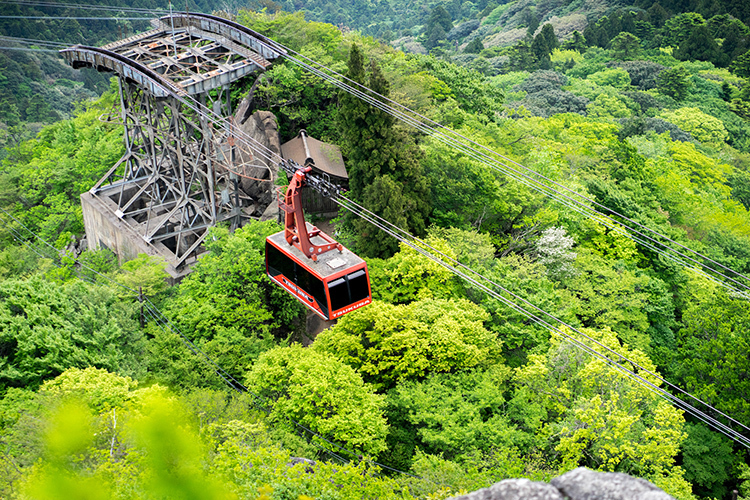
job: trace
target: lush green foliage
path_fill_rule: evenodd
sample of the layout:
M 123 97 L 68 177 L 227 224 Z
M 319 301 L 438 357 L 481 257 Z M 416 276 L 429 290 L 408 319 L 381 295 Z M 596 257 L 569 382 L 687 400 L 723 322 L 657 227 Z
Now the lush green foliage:
M 332 439 L 355 451 L 373 455 L 384 450 L 385 444 L 386 421 L 382 414 L 383 398 L 375 394 L 366 386 L 357 372 L 340 360 L 325 353 L 302 348 L 299 344 L 265 352 L 248 372 L 246 380 L 248 388 L 261 397 L 261 404 L 269 405 L 271 420 L 289 428 L 290 432 L 298 432 L 308 428 Z
M 22 143 L 10 150 L 6 158 L 2 160 L 0 175 L 0 205 L 10 211 L 28 228 L 52 243 L 57 242 L 61 235 L 66 234 L 61 240 L 67 245 L 70 233 L 79 234 L 84 230 L 79 195 L 90 188 L 119 158 L 123 151 L 121 127 L 101 122 L 98 117 L 115 104 L 115 94 L 109 93 L 94 104 L 83 105 L 75 119 L 56 123 L 43 129 L 35 139 Z M 5 230 L 2 237 L 6 244 L 10 236 Z
M 422 299 L 407 305 L 400 306 L 376 302 L 366 308 L 351 313 L 344 317 L 333 327 L 319 336 L 315 344 L 316 350 L 333 354 L 359 371 L 366 380 L 381 389 L 388 388 L 402 380 L 423 378 L 430 373 L 443 373 L 490 364 L 498 359 L 501 343 L 482 324 L 489 318 L 482 309 L 465 300 Z
M 0 391 L 4 392 L 9 387 L 23 387 L 36 388 L 45 380 L 58 375 L 68 368 L 94 366 L 123 372 L 137 377 L 144 375 L 140 359 L 144 351 L 143 334 L 135 325 L 133 304 L 120 300 L 106 288 L 88 286 L 80 282 L 61 285 L 37 277 L 29 280 L 8 280 L 0 283 Z
M 748 475 L 745 456 L 725 440 L 524 313 L 486 294 L 411 248 L 384 241 L 380 232 L 347 221 L 342 234 L 377 259 L 369 260 L 375 303 L 345 316 L 305 348 L 291 341 L 302 337 L 302 308 L 264 277 L 263 238 L 279 226 L 254 223 L 232 233 L 216 227 L 194 272 L 179 285 L 167 286 L 162 261 L 142 256 L 119 267 L 110 254 L 90 252 L 79 257 L 102 273 L 144 293 L 172 320 L 168 328 L 147 307 L 142 316 L 135 295 L 90 272 L 91 286 L 74 281 L 77 269 L 69 259 L 62 270 L 5 234 L 0 259 L 0 454 L 1 496 L 76 496 L 83 487 L 93 497 L 133 498 L 212 491 L 219 498 L 443 497 L 512 476 L 547 479 L 577 465 L 644 476 L 677 498 L 723 497 Z M 356 199 L 389 220 L 424 235 L 425 244 L 486 277 L 502 295 L 548 321 L 546 311 L 649 370 L 657 372 L 746 424 L 748 420 L 748 300 L 686 271 L 658 251 L 638 246 L 604 219 L 588 217 L 527 187 L 538 179 L 586 195 L 585 204 L 621 214 L 677 242 L 745 275 L 750 272 L 750 132 L 746 75 L 747 26 L 721 12 L 679 13 L 674 5 L 615 10 L 565 32 L 542 6 L 513 12 L 517 4 L 436 4 L 402 17 L 415 21 L 403 37 L 432 46 L 432 55 L 404 55 L 353 32 L 306 21 L 301 14 L 240 12 L 237 19 L 504 156 L 503 174 L 435 139 L 414 135 L 387 116 L 282 62 L 234 95 L 254 88 L 254 106 L 276 112 L 285 138 L 302 128 L 343 147 Z M 111 94 L 80 109 L 76 118 L 44 128 L 37 138 L 8 150 L 0 179 L 0 201 L 24 224 L 62 248 L 82 229 L 77 199 L 121 154 L 120 130 L 97 120 L 114 102 Z M 423 481 L 383 477 L 366 462 L 333 465 L 320 446 L 351 458 L 360 453 L 421 476 Z M 178 331 L 259 396 L 227 396 L 212 366 L 186 346 Z M 527 34 L 505 46 L 492 26 L 500 22 Z M 528 176 L 521 182 L 505 175 L 510 167 Z M 293 456 L 319 460 L 290 466 Z M 372 19 L 372 29 L 385 33 L 385 26 Z M 410 7 L 393 4 L 390 16 Z M 348 16 L 344 5 L 328 14 Z M 377 6 L 359 2 L 365 13 Z

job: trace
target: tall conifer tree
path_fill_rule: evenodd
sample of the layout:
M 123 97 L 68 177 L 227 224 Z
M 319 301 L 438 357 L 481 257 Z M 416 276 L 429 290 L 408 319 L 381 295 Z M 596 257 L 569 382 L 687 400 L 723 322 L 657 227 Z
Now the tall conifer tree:
M 352 198 L 389 221 L 413 233 L 424 234 L 427 217 L 430 211 L 428 184 L 420 162 L 422 154 L 412 138 L 402 130 L 396 127 L 392 116 L 347 93 L 341 93 L 339 100 L 339 124 L 342 140 L 342 149 L 346 159 Z M 356 234 L 355 243 L 358 251 L 371 256 L 388 256 L 397 250 L 397 241 L 385 237 L 378 229 L 359 219 L 350 218 L 345 221 Z M 362 85 L 366 82 L 374 93 L 387 97 L 391 86 L 375 61 L 370 64 L 369 79 L 365 70 L 364 57 L 355 44 L 350 51 L 347 76 L 352 80 Z

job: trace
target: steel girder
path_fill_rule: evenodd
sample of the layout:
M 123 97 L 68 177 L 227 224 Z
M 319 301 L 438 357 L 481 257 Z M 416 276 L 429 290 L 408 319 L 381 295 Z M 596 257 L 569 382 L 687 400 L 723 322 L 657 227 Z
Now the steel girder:
M 241 224 L 242 204 L 248 198 L 240 195 L 236 172 L 243 167 L 233 165 L 237 148 L 231 134 L 224 126 L 216 126 L 212 114 L 231 117 L 229 83 L 254 71 L 265 70 L 283 50 L 264 37 L 235 23 L 213 16 L 190 14 L 180 14 L 156 21 L 156 29 L 99 48 L 76 46 L 60 52 L 73 67 L 90 66 L 102 71 L 112 71 L 119 76 L 121 119 L 124 126 L 125 154 L 90 191 L 93 196 L 105 197 L 116 206 L 115 214 L 150 245 L 161 243 L 173 256 L 170 263 L 177 269 L 198 251 L 210 227 L 227 219 L 234 225 Z

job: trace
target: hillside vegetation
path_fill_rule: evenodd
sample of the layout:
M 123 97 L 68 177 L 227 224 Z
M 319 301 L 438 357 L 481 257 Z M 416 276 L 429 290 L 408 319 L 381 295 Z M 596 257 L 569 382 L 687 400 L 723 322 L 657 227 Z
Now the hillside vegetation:
M 444 498 L 513 476 L 544 480 L 579 466 L 643 476 L 678 499 L 725 498 L 734 487 L 750 499 L 748 451 L 662 400 L 652 390 L 579 349 L 563 336 L 493 299 L 424 256 L 343 212 L 336 223 L 340 241 L 367 258 L 375 302 L 347 315 L 303 349 L 304 308 L 265 278 L 262 242 L 281 227 L 271 222 L 249 224 L 233 233 L 216 227 L 191 275 L 173 288 L 165 284 L 164 262 L 143 256 L 120 266 L 108 250 L 86 251 L 75 261 L 33 241 L 32 231 L 61 250 L 84 231 L 78 198 L 122 153 L 120 126 L 98 118 L 115 104 L 112 89 L 77 108 L 74 118 L 48 125 L 34 138 L 7 149 L 0 173 L 0 280 L 0 496 L 23 498 L 160 498 Z M 660 25 L 636 7 L 614 10 L 565 40 L 551 23 L 525 30 L 519 42 L 482 48 L 464 60 L 438 38 L 431 54 L 406 53 L 360 33 L 305 19 L 303 13 L 239 11 L 236 20 L 536 172 L 641 225 L 746 276 L 750 273 L 750 100 L 746 51 L 727 60 L 729 32 L 737 34 L 736 47 L 747 47 L 748 30 L 739 4 L 723 3 L 723 12 L 666 12 Z M 586 346 L 608 349 L 637 363 L 645 380 L 660 385 L 646 370 L 660 375 L 745 424 L 750 424 L 750 301 L 636 243 L 597 218 L 588 217 L 399 122 L 283 61 L 235 93 L 238 100 L 255 84 L 254 107 L 276 113 L 284 140 L 305 128 L 313 137 L 340 145 L 351 177 L 351 198 L 587 335 Z M 473 19 L 450 18 L 447 33 L 474 19 L 501 18 L 523 4 L 465 4 Z M 698 58 L 685 40 L 669 39 L 671 29 L 691 40 L 706 30 L 719 51 Z M 251 392 L 235 395 L 200 353 L 204 353 Z M 633 11 L 635 26 L 653 26 L 648 37 L 622 28 Z M 373 460 L 411 475 L 376 467 Z M 542 20 L 550 13 L 529 7 Z

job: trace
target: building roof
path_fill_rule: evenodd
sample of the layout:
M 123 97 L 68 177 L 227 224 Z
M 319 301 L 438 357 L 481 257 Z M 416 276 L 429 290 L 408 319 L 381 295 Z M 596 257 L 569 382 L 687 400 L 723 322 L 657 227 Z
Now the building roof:
M 301 165 L 305 165 L 312 159 L 311 166 L 316 170 L 330 175 L 330 176 L 348 180 L 348 176 L 342 156 L 338 147 L 334 145 L 322 142 L 309 136 L 302 130 L 295 138 L 281 145 L 282 155 L 284 158 L 293 160 Z

